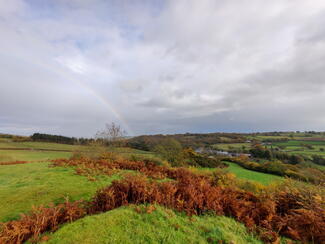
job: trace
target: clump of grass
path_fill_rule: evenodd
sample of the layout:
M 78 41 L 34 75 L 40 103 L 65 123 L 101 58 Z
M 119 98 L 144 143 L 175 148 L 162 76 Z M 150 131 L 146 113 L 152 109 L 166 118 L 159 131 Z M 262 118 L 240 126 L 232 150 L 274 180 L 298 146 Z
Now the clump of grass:
M 221 241 L 228 243 L 244 244 L 248 243 L 257 244 L 263 243 L 252 234 L 248 232 L 244 226 L 233 219 L 222 216 L 211 215 L 197 216 L 190 217 L 184 214 L 156 205 L 154 205 L 155 210 L 149 213 L 147 211 L 150 205 L 144 205 L 134 206 L 132 205 L 123 207 L 101 214 L 83 218 L 73 223 L 65 225 L 53 234 L 48 236 L 49 240 L 45 243 L 51 244 L 58 243 L 72 244 L 77 243 L 93 244 L 114 243 L 164 243 L 217 243 Z

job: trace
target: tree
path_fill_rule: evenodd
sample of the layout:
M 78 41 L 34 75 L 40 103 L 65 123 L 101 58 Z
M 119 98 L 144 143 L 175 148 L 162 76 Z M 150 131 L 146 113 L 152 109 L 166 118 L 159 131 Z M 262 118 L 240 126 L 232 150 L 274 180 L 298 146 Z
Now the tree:
M 312 155 L 312 162 L 319 165 L 325 165 L 325 158 L 321 157 L 323 156 L 316 155 Z
M 177 166 L 181 164 L 184 159 L 183 150 L 181 145 L 177 140 L 173 139 L 164 139 L 160 144 L 155 146 L 154 151 L 159 154 L 166 160 L 172 164 L 173 166 Z
M 104 129 L 96 133 L 95 138 L 99 141 L 107 145 L 121 146 L 124 145 L 126 133 L 125 129 L 124 131 L 121 126 L 113 122 L 109 124 L 106 124 Z

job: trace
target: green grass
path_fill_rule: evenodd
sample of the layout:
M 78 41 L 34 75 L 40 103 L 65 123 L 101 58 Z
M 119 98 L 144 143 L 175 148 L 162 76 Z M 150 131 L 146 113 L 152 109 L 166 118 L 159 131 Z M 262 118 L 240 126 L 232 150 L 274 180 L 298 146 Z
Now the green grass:
M 299 147 L 303 144 L 314 145 L 312 146 L 317 145 L 321 145 L 325 146 L 325 141 L 315 141 L 299 140 L 289 140 L 291 141 L 283 142 L 277 142 L 272 144 L 276 145 L 291 146 L 299 146 Z
M 0 162 L 21 160 L 26 161 L 45 161 L 58 158 L 66 158 L 71 156 L 74 151 L 93 152 L 97 152 L 112 151 L 128 157 L 128 156 L 135 155 L 145 156 L 147 158 L 157 159 L 157 157 L 154 153 L 145 151 L 138 150 L 130 148 L 110 148 L 98 146 L 89 146 L 71 145 L 54 143 L 40 142 L 12 142 L 10 139 L 0 138 Z M 41 151 L 36 149 L 55 150 L 67 150 L 72 152 L 48 151 Z M 16 150 L 1 150 L 1 148 L 7 148 L 18 149 Z M 27 148 L 32 150 L 18 150 L 23 148 Z
M 71 156 L 71 152 L 63 152 L 43 151 L 39 151 L 19 150 L 0 150 L 0 162 L 9 161 L 45 161 L 58 158 L 67 158 Z
M 252 171 L 244 168 L 234 163 L 230 162 L 226 162 L 229 166 L 227 169 L 231 172 L 235 174 L 238 178 L 249 180 L 256 181 L 265 185 L 269 185 L 270 183 L 274 183 L 274 182 L 283 180 L 284 178 L 282 177 L 270 174 L 268 174 L 260 172 Z
M 272 148 L 273 147 L 280 146 L 285 146 L 284 152 L 286 152 L 290 154 L 298 154 L 306 156 L 317 155 L 321 156 L 325 156 L 325 150 L 324 152 L 320 151 L 320 147 L 325 149 L 325 141 L 313 141 L 295 140 L 291 140 L 287 142 L 282 142 L 272 143 Z M 306 144 L 310 145 L 314 148 L 313 149 L 309 149 L 303 146 L 302 145 L 302 144 Z M 270 148 L 271 146 L 267 146 Z
M 260 140 L 275 139 L 289 139 L 289 135 L 283 135 L 279 136 L 250 136 L 246 138 L 253 140 L 251 139 Z
M 77 150 L 81 150 L 87 148 L 86 146 L 70 145 L 54 143 L 40 142 L 14 142 L 9 139 L 1 138 L 0 143 L 0 162 L 7 161 L 14 161 L 18 160 L 27 161 L 45 161 L 58 158 L 66 158 L 71 156 L 72 152 L 40 151 L 36 149 L 64 150 L 68 150 L 72 151 Z M 16 150 L 1 150 L 1 148 L 7 148 L 18 149 Z M 18 150 L 24 148 L 28 148 L 32 150 Z
M 243 149 L 243 145 L 247 151 L 248 150 L 251 148 L 251 144 L 249 143 L 217 143 L 219 144 L 215 144 L 212 146 L 216 149 L 227 151 L 227 150 L 236 149 Z
M 96 191 L 99 188 L 110 184 L 112 180 L 119 178 L 118 176 L 107 177 L 105 176 L 99 177 L 97 181 L 94 182 L 88 181 L 87 177 L 76 175 L 72 168 L 66 168 L 56 167 L 52 168 L 48 167 L 48 163 L 28 163 L 30 164 L 16 165 L 0 166 L 0 197 L 1 201 L 0 216 L 0 221 L 6 221 L 18 218 L 20 213 L 25 213 L 31 210 L 32 206 L 38 206 L 43 204 L 47 205 L 51 202 L 58 203 L 64 201 L 64 197 L 69 197 L 70 200 L 89 199 Z
M 237 178 L 258 182 L 264 185 L 268 185 L 272 183 L 284 180 L 284 178 L 279 176 L 274 175 L 260 172 L 252 171 L 244 168 L 234 163 L 226 161 L 223 161 L 230 166 L 225 169 L 226 170 L 236 175 Z M 214 168 L 201 168 L 198 170 L 205 171 L 213 171 L 216 169 Z
M 0 140 L 0 148 L 24 148 L 39 149 L 43 149 L 62 150 L 70 150 L 72 151 L 77 149 L 87 147 L 85 146 L 75 145 L 61 144 L 57 143 L 41 142 L 15 142 L 8 140 Z
M 232 241 L 237 244 L 256 243 L 263 243 L 251 234 L 247 232 L 246 228 L 241 224 L 230 218 L 219 216 L 197 216 L 189 217 L 184 214 L 175 212 L 162 207 L 156 206 L 157 209 L 151 213 L 136 213 L 134 205 L 127 207 L 123 207 L 101 214 L 93 216 L 88 216 L 73 223 L 67 224 L 61 228 L 55 233 L 49 236 L 48 244 L 72 244 L 76 243 L 89 244 L 120 243 L 208 243 L 208 238 L 215 243 L 219 240 L 223 240 L 228 243 Z M 146 207 L 141 206 L 142 210 Z

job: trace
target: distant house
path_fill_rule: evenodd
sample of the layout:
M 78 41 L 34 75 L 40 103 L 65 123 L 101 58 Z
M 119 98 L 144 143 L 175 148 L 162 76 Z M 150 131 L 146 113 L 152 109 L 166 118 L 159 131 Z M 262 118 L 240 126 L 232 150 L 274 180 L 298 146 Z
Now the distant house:
M 225 151 L 210 149 L 204 148 L 200 147 L 202 148 L 195 149 L 195 152 L 199 153 L 203 153 L 217 155 L 227 156 L 231 157 L 244 156 L 251 157 L 251 154 L 239 153 L 234 153 Z

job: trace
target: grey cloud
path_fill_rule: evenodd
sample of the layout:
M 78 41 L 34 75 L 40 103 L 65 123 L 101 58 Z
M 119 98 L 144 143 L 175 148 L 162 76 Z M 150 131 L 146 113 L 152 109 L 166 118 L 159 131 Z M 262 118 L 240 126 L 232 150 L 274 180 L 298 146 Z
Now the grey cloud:
M 324 1 L 288 1 L 279 0 L 264 2 L 258 0 L 230 1 L 197 0 L 187 1 L 140 1 L 70 1 L 61 0 L 51 4 L 46 1 L 26 1 L 14 0 L 8 5 L 0 4 L 0 106 L 0 130 L 26 134 L 38 131 L 79 136 L 92 136 L 105 122 L 116 121 L 131 128 L 133 134 L 178 132 L 240 131 L 305 129 L 325 130 L 325 113 L 323 107 L 325 100 L 325 33 L 323 29 L 325 5 Z

